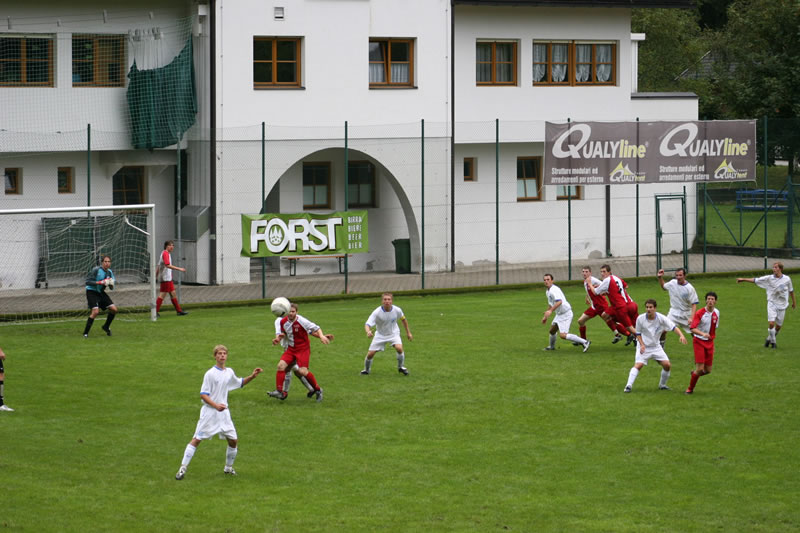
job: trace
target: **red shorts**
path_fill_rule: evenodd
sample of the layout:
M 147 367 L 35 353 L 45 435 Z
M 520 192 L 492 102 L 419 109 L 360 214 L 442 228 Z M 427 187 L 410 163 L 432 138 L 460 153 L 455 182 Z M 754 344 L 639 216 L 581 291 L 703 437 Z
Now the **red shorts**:
M 310 349 L 301 350 L 297 350 L 293 347 L 289 347 L 282 355 L 281 360 L 286 362 L 289 367 L 292 363 L 296 363 L 299 368 L 308 368 L 310 359 Z
M 703 364 L 708 367 L 713 366 L 714 346 L 713 341 L 700 339 L 693 337 L 693 344 L 695 363 L 699 364 Z
M 597 316 L 598 316 L 607 311 L 607 308 L 598 309 L 591 307 L 582 312 L 582 313 L 590 318 Z
M 169 281 L 165 282 L 161 282 L 159 291 L 162 293 L 171 293 L 175 291 L 174 285 L 173 281 Z
M 615 320 L 621 324 L 626 328 L 632 327 L 633 325 L 630 320 L 627 306 L 623 306 L 619 307 L 615 307 L 607 309 L 607 313 L 611 315 Z
M 635 324 L 639 314 L 639 309 L 637 303 L 633 301 L 627 303 L 627 313 L 632 325 L 636 325 Z

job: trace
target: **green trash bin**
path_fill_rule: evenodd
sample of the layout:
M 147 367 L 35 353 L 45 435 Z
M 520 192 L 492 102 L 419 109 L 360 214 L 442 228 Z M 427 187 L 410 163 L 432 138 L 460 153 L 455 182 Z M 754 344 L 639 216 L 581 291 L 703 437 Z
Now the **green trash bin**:
M 411 262 L 410 243 L 410 239 L 397 239 L 392 241 L 395 251 L 395 255 L 396 273 L 411 273 Z

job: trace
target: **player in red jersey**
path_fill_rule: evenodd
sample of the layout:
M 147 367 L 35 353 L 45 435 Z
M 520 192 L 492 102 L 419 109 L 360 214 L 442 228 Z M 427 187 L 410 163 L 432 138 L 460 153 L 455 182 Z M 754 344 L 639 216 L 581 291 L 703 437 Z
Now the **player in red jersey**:
M 157 313 L 160 317 L 160 311 L 164 298 L 169 294 L 174 307 L 179 316 L 184 316 L 189 313 L 182 309 L 179 303 L 172 279 L 172 270 L 176 270 L 182 272 L 186 272 L 186 268 L 178 267 L 172 263 L 171 253 L 174 249 L 174 242 L 168 239 L 164 244 L 164 250 L 162 251 L 157 270 L 157 276 L 160 281 L 160 286 L 156 309 Z
M 693 344 L 696 367 L 692 373 L 690 383 L 685 393 L 692 394 L 699 377 L 711 373 L 714 353 L 714 340 L 719 321 L 719 311 L 716 307 L 717 295 L 714 291 L 705 294 L 706 305 L 695 313 L 690 324 L 690 328 L 693 335 Z
M 617 331 L 617 325 L 607 312 L 608 304 L 604 296 L 593 293 L 588 288 L 588 284 L 596 287 L 600 285 L 601 281 L 593 276 L 591 267 L 587 265 L 582 268 L 582 273 L 584 281 L 584 287 L 586 294 L 586 302 L 589 307 L 585 310 L 578 320 L 579 330 L 581 338 L 586 339 L 586 322 L 596 316 L 600 316 L 612 331 Z M 617 338 L 612 342 L 618 342 Z
M 323 391 L 319 386 L 313 374 L 309 371 L 310 351 L 309 335 L 319 338 L 323 344 L 329 344 L 335 337 L 331 334 L 325 335 L 320 327 L 297 313 L 297 304 L 291 303 L 289 314 L 281 319 L 280 324 L 281 333 L 272 340 L 273 345 L 279 344 L 284 338 L 288 341 L 288 345 L 278 364 L 276 376 L 276 390 L 269 393 L 270 396 L 284 401 L 289 394 L 283 389 L 287 369 L 296 363 L 298 373 L 307 379 L 314 389 L 317 401 L 321 402 L 323 398 Z
M 620 278 L 612 274 L 611 267 L 607 264 L 603 264 L 600 271 L 603 280 L 598 287 L 586 286 L 592 293 L 600 295 L 607 294 L 610 303 L 609 310 L 605 313 L 612 317 L 623 326 L 623 331 L 628 335 L 626 345 L 630 344 L 635 338 L 635 329 L 629 315 L 628 300 L 625 282 Z

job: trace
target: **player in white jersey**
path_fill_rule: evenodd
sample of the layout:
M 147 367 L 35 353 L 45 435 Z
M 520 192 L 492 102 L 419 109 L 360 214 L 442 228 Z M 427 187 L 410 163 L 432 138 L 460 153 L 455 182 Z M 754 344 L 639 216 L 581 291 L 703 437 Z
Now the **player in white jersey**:
M 679 328 L 666 316 L 656 311 L 657 303 L 654 299 L 649 299 L 645 302 L 646 312 L 638 316 L 635 327 L 637 340 L 635 362 L 629 373 L 628 381 L 624 389 L 625 394 L 631 392 L 634 383 L 642 367 L 646 365 L 650 359 L 656 360 L 662 367 L 659 385 L 659 390 L 670 390 L 666 383 L 670 377 L 671 363 L 660 342 L 662 332 L 674 331 L 680 338 L 681 344 L 686 344 L 687 340 Z
M 228 394 L 229 390 L 243 387 L 262 372 L 262 368 L 255 368 L 249 376 L 242 378 L 235 375 L 234 371 L 226 366 L 228 351 L 224 345 L 217 345 L 214 349 L 215 366 L 205 373 L 200 395 L 203 402 L 198 423 L 193 438 L 187 446 L 179 470 L 176 475 L 176 480 L 182 480 L 197 448 L 202 441 L 209 439 L 215 435 L 227 439 L 226 462 L 223 472 L 230 475 L 236 475 L 233 465 L 237 452 L 238 437 L 228 407 Z
M 754 278 L 737 278 L 737 283 L 746 282 L 753 283 L 766 290 L 767 302 L 768 334 L 764 346 L 776 348 L 776 337 L 782 327 L 785 317 L 785 312 L 789 305 L 790 297 L 792 309 L 796 309 L 796 300 L 791 280 L 788 275 L 783 274 L 784 266 L 782 262 L 775 262 L 772 268 L 773 274 Z
M 413 336 L 410 331 L 408 322 L 401 308 L 393 305 L 393 295 L 388 292 L 382 294 L 382 304 L 371 313 L 364 326 L 367 337 L 372 339 L 364 363 L 364 368 L 361 372 L 362 375 L 370 375 L 374 355 L 378 351 L 383 351 L 388 343 L 395 348 L 397 355 L 398 372 L 406 376 L 410 373 L 404 365 L 405 356 L 399 329 L 398 320 L 403 323 L 408 340 L 412 342 Z
M 667 282 L 664 281 L 664 270 L 660 269 L 657 274 L 658 281 L 662 289 L 668 292 L 670 299 L 670 308 L 667 316 L 677 325 L 682 327 L 686 333 L 691 333 L 689 325 L 697 310 L 698 301 L 698 297 L 695 289 L 692 285 L 686 278 L 686 270 L 683 268 L 678 268 L 673 279 Z M 666 337 L 666 331 L 661 336 L 661 344 L 664 344 Z
M 587 351 L 592 342 L 576 335 L 569 333 L 573 315 L 570 305 L 560 288 L 554 284 L 554 277 L 549 273 L 544 275 L 543 279 L 546 290 L 546 295 L 548 303 L 548 307 L 543 316 L 542 320 L 542 324 L 546 324 L 548 318 L 555 313 L 549 332 L 549 345 L 544 349 L 548 351 L 555 350 L 555 344 L 557 337 L 556 333 L 563 339 L 583 346 L 583 352 Z

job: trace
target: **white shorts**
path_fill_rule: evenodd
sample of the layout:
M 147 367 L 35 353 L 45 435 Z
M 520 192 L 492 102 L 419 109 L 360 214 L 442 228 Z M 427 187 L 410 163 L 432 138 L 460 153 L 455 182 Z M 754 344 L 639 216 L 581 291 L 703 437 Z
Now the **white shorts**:
M 689 317 L 681 314 L 677 311 L 670 309 L 668 317 L 672 322 L 678 326 L 681 326 L 684 331 L 688 333 L 692 333 L 689 327 Z
M 768 320 L 770 323 L 774 321 L 777 325 L 782 326 L 785 316 L 786 308 L 781 309 L 777 308 L 774 304 L 768 302 L 767 309 Z
M 399 335 L 387 336 L 381 335 L 376 333 L 372 339 L 369 349 L 369 351 L 384 351 L 386 345 L 402 345 L 402 341 Z
M 215 435 L 219 435 L 220 440 L 224 438 L 238 440 L 237 434 L 231 418 L 229 409 L 220 412 L 206 405 L 201 408 L 200 418 L 198 421 L 194 436 L 197 440 L 206 440 L 211 438 Z
M 645 352 L 641 354 L 638 344 L 635 350 L 635 363 L 640 363 L 647 365 L 649 360 L 664 361 L 669 362 L 669 359 L 660 344 L 654 347 L 645 347 Z
M 551 324 L 556 324 L 560 333 L 569 333 L 569 331 L 573 317 L 574 316 L 571 310 L 561 314 L 556 314 Z

